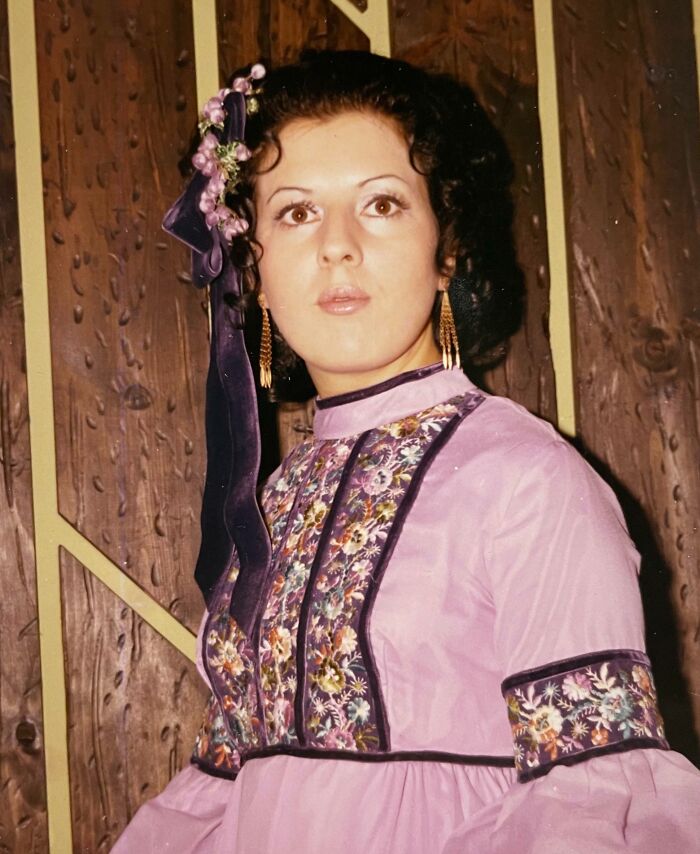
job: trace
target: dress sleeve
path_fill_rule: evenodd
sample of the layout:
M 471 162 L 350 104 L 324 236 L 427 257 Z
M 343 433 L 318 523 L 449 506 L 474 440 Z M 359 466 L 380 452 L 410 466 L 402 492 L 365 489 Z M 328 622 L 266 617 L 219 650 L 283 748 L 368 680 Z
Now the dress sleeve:
M 504 678 L 516 673 L 603 649 L 644 649 L 644 626 L 638 583 L 639 555 L 629 536 L 615 494 L 572 447 L 563 441 L 553 441 L 534 453 L 524 445 L 514 463 L 517 481 L 499 509 L 500 518 L 487 559 L 496 613 L 496 649 Z
M 639 852 L 673 854 L 699 852 L 700 774 L 683 756 L 669 751 L 658 710 L 651 666 L 645 654 L 643 614 L 637 579 L 640 557 L 630 538 L 615 494 L 569 444 L 555 439 L 535 453 L 523 450 L 513 488 L 499 509 L 500 519 L 486 558 L 496 612 L 495 645 L 503 676 L 504 715 L 510 720 L 519 782 L 497 803 L 485 809 L 482 822 L 483 840 L 478 839 L 478 821 L 462 840 L 467 850 L 532 852 Z

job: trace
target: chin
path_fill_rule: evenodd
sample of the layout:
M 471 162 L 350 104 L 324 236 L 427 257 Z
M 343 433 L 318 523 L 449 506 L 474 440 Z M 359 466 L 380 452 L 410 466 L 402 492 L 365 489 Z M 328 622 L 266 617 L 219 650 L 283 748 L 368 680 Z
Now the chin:
M 368 373 L 382 370 L 401 358 L 402 353 L 381 355 L 382 354 L 369 354 L 365 351 L 361 353 L 340 354 L 336 352 L 332 361 L 325 359 L 306 361 L 307 367 L 331 374 L 357 374 Z

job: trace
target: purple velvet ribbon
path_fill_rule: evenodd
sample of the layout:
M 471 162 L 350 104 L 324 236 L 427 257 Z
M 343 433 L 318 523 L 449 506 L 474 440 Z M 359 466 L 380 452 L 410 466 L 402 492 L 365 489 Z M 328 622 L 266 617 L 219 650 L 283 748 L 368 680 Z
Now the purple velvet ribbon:
M 240 568 L 231 603 L 231 614 L 247 635 L 252 631 L 270 561 L 270 540 L 256 497 L 257 478 L 260 464 L 260 439 L 255 382 L 244 339 L 242 312 L 233 305 L 241 293 L 241 273 L 231 261 L 225 240 L 217 227 L 209 228 L 199 207 L 200 196 L 209 179 L 198 170 L 182 194 L 167 212 L 162 225 L 164 230 L 189 246 L 192 251 L 192 279 L 195 286 L 201 288 L 209 284 L 212 322 L 209 369 L 207 377 L 205 415 L 207 451 L 207 468 L 201 513 L 201 543 L 194 576 L 209 606 L 219 578 L 231 568 L 235 548 Z M 231 91 L 224 100 L 226 119 L 223 129 L 211 128 L 221 143 L 244 139 L 246 113 L 244 95 Z

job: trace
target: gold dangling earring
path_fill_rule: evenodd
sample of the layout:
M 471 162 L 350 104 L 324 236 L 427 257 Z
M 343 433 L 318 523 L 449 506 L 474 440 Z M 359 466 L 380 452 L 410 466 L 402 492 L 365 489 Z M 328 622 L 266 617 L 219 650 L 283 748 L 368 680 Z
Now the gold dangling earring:
M 260 385 L 264 388 L 271 388 L 272 341 L 271 329 L 268 309 L 264 297 L 258 294 L 258 303 L 262 311 L 262 324 L 260 350 L 259 358 L 260 372 Z
M 439 326 L 439 339 L 442 350 L 442 358 L 444 369 L 461 368 L 459 348 L 459 344 L 452 310 L 447 289 L 442 291 Z

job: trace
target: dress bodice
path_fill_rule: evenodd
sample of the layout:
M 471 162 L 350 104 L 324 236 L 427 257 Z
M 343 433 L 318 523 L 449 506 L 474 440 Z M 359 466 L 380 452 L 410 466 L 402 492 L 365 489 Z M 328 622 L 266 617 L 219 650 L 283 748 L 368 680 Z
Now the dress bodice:
M 193 757 L 201 767 L 234 777 L 247 759 L 282 753 L 385 761 L 396 758 L 517 767 L 522 778 L 545 773 L 554 761 L 578 762 L 593 752 L 627 750 L 634 746 L 666 746 L 647 660 L 631 620 L 584 647 L 575 632 L 537 658 L 532 652 L 534 637 L 507 641 L 518 622 L 518 589 L 532 587 L 537 565 L 522 555 L 552 552 L 551 564 L 540 567 L 544 577 L 556 572 L 562 557 L 582 576 L 591 557 L 585 528 L 572 531 L 554 521 L 558 511 L 573 519 L 585 490 L 587 514 L 602 525 L 617 513 L 614 499 L 549 425 L 498 412 L 504 403 L 479 391 L 464 376 L 433 365 L 370 388 L 318 402 L 313 437 L 295 448 L 264 486 L 261 503 L 271 542 L 272 558 L 252 632 L 245 633 L 232 615 L 238 570 L 236 562 L 217 586 L 204 634 L 202 659 L 214 693 Z M 621 576 L 634 585 L 637 554 L 627 536 L 608 539 L 608 558 L 628 569 Z M 551 508 L 544 483 L 554 468 L 569 472 L 567 493 Z M 522 487 L 533 510 L 512 534 L 509 511 Z M 562 618 L 549 607 L 551 626 Z
M 272 543 L 272 559 L 264 599 L 251 637 L 246 636 L 230 613 L 230 601 L 235 595 L 236 565 L 218 587 L 207 628 L 203 658 L 214 693 L 210 718 L 198 741 L 195 756 L 204 764 L 213 760 L 218 772 L 236 773 L 241 762 L 253 756 L 295 751 L 352 752 L 365 755 L 431 756 L 442 753 L 450 760 L 450 751 L 393 750 L 388 716 L 369 628 L 373 609 L 387 567 L 429 467 L 456 429 L 486 399 L 476 388 L 463 388 L 446 400 L 442 384 L 424 382 L 442 372 L 436 365 L 358 395 L 346 395 L 320 403 L 314 437 L 295 448 L 263 488 L 261 504 Z M 416 411 L 416 402 L 407 403 L 402 380 L 419 383 L 426 406 Z M 508 755 L 492 758 L 494 764 L 513 765 Z M 377 398 L 383 398 L 384 406 L 377 409 Z

